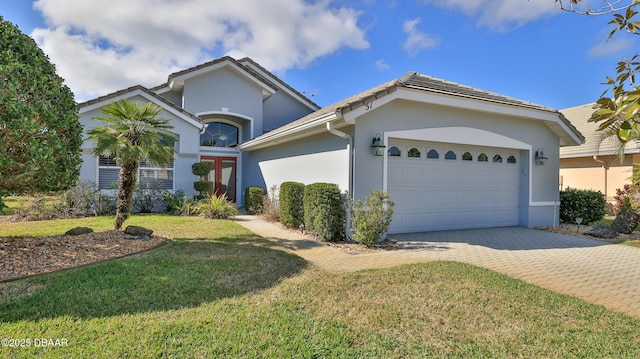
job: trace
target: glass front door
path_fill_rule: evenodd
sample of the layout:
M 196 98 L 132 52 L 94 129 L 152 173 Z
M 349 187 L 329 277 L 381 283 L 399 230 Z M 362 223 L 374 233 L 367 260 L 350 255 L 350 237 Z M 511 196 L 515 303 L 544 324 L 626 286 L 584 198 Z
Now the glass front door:
M 202 160 L 208 163 L 211 169 L 208 178 L 209 181 L 213 182 L 213 194 L 217 196 L 224 194 L 233 202 L 235 203 L 236 199 L 236 165 L 237 159 L 233 157 L 207 157 Z

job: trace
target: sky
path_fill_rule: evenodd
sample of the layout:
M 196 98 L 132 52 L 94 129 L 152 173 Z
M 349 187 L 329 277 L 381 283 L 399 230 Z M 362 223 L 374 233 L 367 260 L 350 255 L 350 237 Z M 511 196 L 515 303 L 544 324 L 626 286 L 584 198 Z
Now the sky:
M 412 71 L 558 109 L 563 109 L 593 102 L 608 88 L 602 84 L 608 76 L 615 76 L 615 63 L 631 56 L 638 50 L 638 36 L 621 33 L 606 41 L 612 26 L 607 24 L 612 15 L 586 16 L 560 11 L 553 0 L 312 0 L 0 0 L 0 15 L 36 40 L 80 102 L 135 85 L 151 87 L 165 83 L 169 74 L 227 55 L 237 58 L 250 57 L 294 88 L 321 106 L 326 106 Z

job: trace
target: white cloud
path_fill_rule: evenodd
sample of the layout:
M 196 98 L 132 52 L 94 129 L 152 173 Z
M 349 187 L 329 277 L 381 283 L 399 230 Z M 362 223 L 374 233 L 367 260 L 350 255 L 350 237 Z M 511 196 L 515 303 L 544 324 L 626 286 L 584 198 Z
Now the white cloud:
M 544 17 L 560 13 L 553 0 L 420 0 L 425 4 L 432 4 L 439 7 L 460 10 L 469 16 L 478 16 L 478 25 L 500 30 L 521 26 L 528 22 Z
M 390 68 L 390 65 L 386 63 L 384 59 L 380 59 L 375 62 L 375 64 L 376 68 L 380 70 L 386 70 Z
M 420 17 L 415 19 L 404 21 L 403 27 L 403 31 L 408 35 L 403 45 L 403 49 L 411 56 L 415 55 L 422 50 L 428 49 L 434 47 L 438 44 L 439 40 L 433 35 L 422 32 L 417 29 L 417 25 L 421 22 Z
M 358 24 L 360 13 L 352 8 L 332 6 L 331 1 L 323 0 L 310 3 L 303 0 L 243 0 L 225 1 L 195 0 L 120 0 L 98 1 L 74 0 L 37 0 L 34 5 L 42 14 L 49 29 L 35 29 L 32 35 L 57 66 L 58 72 L 81 100 L 136 84 L 151 86 L 163 83 L 169 73 L 201 63 L 222 55 L 238 57 L 249 56 L 269 70 L 280 73 L 292 68 L 303 68 L 318 58 L 328 55 L 342 48 L 367 49 L 369 45 L 364 31 Z
M 600 57 L 612 55 L 616 55 L 620 53 L 633 48 L 634 42 L 631 38 L 619 37 L 618 38 L 612 39 L 606 42 L 599 43 L 593 47 L 587 52 L 590 57 Z

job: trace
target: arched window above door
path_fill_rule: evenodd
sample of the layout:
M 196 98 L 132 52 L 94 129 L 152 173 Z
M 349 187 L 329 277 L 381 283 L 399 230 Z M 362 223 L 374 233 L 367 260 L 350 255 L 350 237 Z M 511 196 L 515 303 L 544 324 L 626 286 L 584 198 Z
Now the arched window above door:
M 226 123 L 218 122 L 212 122 L 207 124 L 206 128 L 204 133 L 200 135 L 200 146 L 207 147 L 223 147 L 232 148 L 237 146 L 239 141 L 239 131 L 238 127 Z

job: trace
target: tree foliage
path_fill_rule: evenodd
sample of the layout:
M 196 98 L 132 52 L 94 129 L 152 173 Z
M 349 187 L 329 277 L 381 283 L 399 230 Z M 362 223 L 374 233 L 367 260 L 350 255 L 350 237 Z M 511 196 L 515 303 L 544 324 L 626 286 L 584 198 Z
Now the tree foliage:
M 607 76 L 604 84 L 609 87 L 600 97 L 597 101 L 590 121 L 600 124 L 597 130 L 603 132 L 602 139 L 611 138 L 617 139 L 619 144 L 619 153 L 622 157 L 627 143 L 640 139 L 640 88 L 637 82 L 637 75 L 640 70 L 639 53 L 616 63 L 616 77 Z M 603 5 L 592 9 L 581 0 L 554 0 L 564 10 L 589 15 L 597 15 L 612 14 L 612 19 L 608 22 L 614 27 L 609 36 L 609 40 L 617 31 L 624 31 L 636 35 L 640 35 L 640 21 L 636 20 L 637 11 L 640 0 L 605 0 Z
M 77 182 L 81 160 L 82 128 L 78 119 L 78 112 L 72 91 L 63 84 L 63 79 L 56 74 L 54 67 L 32 38 L 24 34 L 13 24 L 4 20 L 0 17 L 0 100 L 0 188 L 17 193 L 32 193 L 65 190 Z
M 125 220 L 129 217 L 131 211 L 133 194 L 137 179 L 137 172 L 141 161 L 145 161 L 161 167 L 166 166 L 173 157 L 175 137 L 168 133 L 173 126 L 169 125 L 169 120 L 157 118 L 162 112 L 161 108 L 150 102 L 146 103 L 130 100 L 122 100 L 103 107 L 101 111 L 103 115 L 93 119 L 103 122 L 105 125 L 90 129 L 87 133 L 90 141 L 95 141 L 93 153 L 100 156 L 113 157 L 121 167 L 119 175 L 119 185 L 116 203 L 116 210 L 115 229 L 120 229 Z

